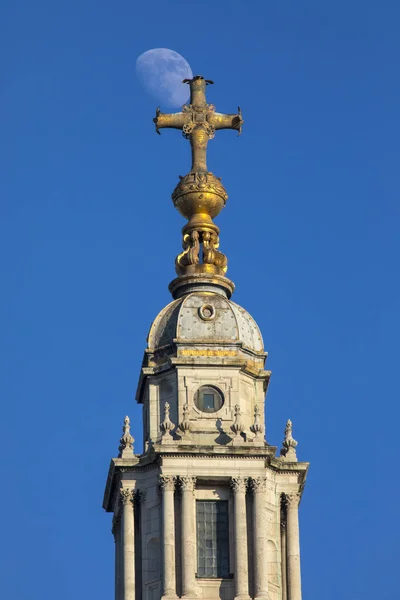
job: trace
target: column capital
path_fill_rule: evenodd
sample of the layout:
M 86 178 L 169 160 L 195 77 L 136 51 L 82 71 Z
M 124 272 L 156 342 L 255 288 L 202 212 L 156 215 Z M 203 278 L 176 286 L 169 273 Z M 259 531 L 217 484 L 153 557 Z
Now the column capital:
M 235 494 L 241 492 L 246 492 L 246 489 L 248 478 L 240 476 L 236 477 L 231 477 L 230 482 L 230 486 L 232 490 Z
M 301 497 L 301 493 L 288 493 L 290 494 L 285 494 L 285 498 L 286 504 L 288 509 L 293 508 L 298 508 Z
M 195 488 L 197 478 L 193 476 L 180 476 L 179 479 L 182 492 L 189 491 L 193 492 Z
M 177 477 L 176 476 L 164 475 L 160 475 L 159 478 L 159 484 L 162 491 L 162 492 L 169 491 L 174 491 L 177 479 Z
M 259 476 L 261 477 L 252 477 L 250 480 L 250 486 L 253 492 L 253 494 L 260 493 L 265 493 L 267 488 L 266 483 L 266 479 L 267 478 Z
M 132 502 L 133 502 L 135 495 L 135 490 L 130 488 L 121 488 L 120 491 L 120 498 L 123 505 L 126 505 Z

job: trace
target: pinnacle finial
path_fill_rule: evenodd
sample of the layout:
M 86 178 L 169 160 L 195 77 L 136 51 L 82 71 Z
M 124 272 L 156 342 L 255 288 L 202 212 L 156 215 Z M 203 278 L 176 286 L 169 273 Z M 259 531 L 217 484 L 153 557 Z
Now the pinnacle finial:
M 219 129 L 232 129 L 241 132 L 243 121 L 240 109 L 237 114 L 228 114 L 216 113 L 214 105 L 206 103 L 206 86 L 212 82 L 200 76 L 196 76 L 189 80 L 184 81 L 190 85 L 190 103 L 183 106 L 181 113 L 163 114 L 158 107 L 154 120 L 158 134 L 162 128 L 172 128 L 181 130 L 184 137 L 190 141 L 192 156 L 192 164 L 190 172 L 181 178 L 172 195 L 174 205 L 188 221 L 183 230 L 183 252 L 177 256 L 175 263 L 178 280 L 174 280 L 169 288 L 176 298 L 175 290 L 183 278 L 212 280 L 214 286 L 217 278 L 219 287 L 223 287 L 228 296 L 233 292 L 233 284 L 225 276 L 227 269 L 227 258 L 219 249 L 219 229 L 212 221 L 225 205 L 228 197 L 220 179 L 208 171 L 206 158 L 208 141 L 215 136 L 215 131 Z
M 280 454 L 283 458 L 285 460 L 293 462 L 297 461 L 296 449 L 298 442 L 293 438 L 292 433 L 293 428 L 292 421 L 288 418 L 284 432 L 285 436 L 282 444 L 282 448 Z
M 134 439 L 130 433 L 130 420 L 128 416 L 125 416 L 124 420 L 124 424 L 122 429 L 123 433 L 122 437 L 120 439 L 119 451 L 118 458 L 130 458 L 134 452 L 133 443 L 134 445 Z
M 234 434 L 233 444 L 243 443 L 243 439 L 241 435 L 245 428 L 245 427 L 242 421 L 241 409 L 239 404 L 234 405 L 234 421 L 232 425 L 231 424 L 231 429 Z
M 172 441 L 172 435 L 171 437 L 172 432 L 176 425 L 170 420 L 170 404 L 167 402 L 165 402 L 164 407 L 164 421 L 160 423 L 160 428 L 162 437 L 161 438 L 161 442 L 164 443 L 168 441 Z
M 254 433 L 254 440 L 255 442 L 259 442 L 263 441 L 263 434 L 264 428 L 260 420 L 261 420 L 261 411 L 259 406 L 255 404 L 254 411 L 254 423 L 250 426 L 250 430 Z
M 182 436 L 183 436 L 189 439 L 191 430 L 190 413 L 190 409 L 188 404 L 186 403 L 183 407 L 183 418 L 180 424 L 179 424 L 178 428 Z

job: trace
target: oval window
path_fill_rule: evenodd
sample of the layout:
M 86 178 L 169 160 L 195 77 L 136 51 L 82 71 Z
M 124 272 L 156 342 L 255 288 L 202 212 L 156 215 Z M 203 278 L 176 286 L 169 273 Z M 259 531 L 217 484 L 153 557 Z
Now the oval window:
M 213 413 L 218 411 L 223 406 L 224 400 L 222 392 L 217 388 L 213 386 L 203 386 L 196 392 L 195 399 L 195 403 L 198 409 L 203 412 Z

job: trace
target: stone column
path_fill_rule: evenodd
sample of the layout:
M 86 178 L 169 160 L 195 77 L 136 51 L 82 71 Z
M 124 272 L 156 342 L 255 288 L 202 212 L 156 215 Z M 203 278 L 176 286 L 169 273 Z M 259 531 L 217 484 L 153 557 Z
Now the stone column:
M 232 477 L 230 482 L 234 497 L 234 567 L 235 589 L 235 600 L 244 599 L 249 599 L 248 584 L 248 554 L 247 531 L 246 504 L 246 489 L 247 479 L 243 477 Z
M 176 583 L 175 560 L 175 527 L 174 504 L 174 493 L 176 480 L 176 476 L 168 476 L 160 475 L 160 485 L 162 492 L 162 524 L 163 538 L 162 542 L 163 546 L 163 598 L 176 598 Z
M 140 530 L 139 528 L 140 536 L 140 559 L 138 573 L 141 580 L 136 582 L 137 589 L 139 592 L 139 585 L 140 587 L 140 594 L 136 594 L 140 599 L 144 597 L 143 587 L 144 571 L 143 557 L 146 555 L 146 517 L 147 519 L 146 510 L 146 504 L 147 490 L 140 490 L 139 494 L 140 512 Z
M 300 555 L 299 534 L 299 529 L 298 508 L 301 496 L 298 492 L 291 494 L 286 494 L 287 516 L 287 565 L 288 579 L 287 583 L 288 589 L 288 600 L 301 600 L 302 597 L 301 588 Z
M 121 531 L 120 522 L 121 520 L 120 515 L 114 515 L 112 523 L 112 533 L 114 537 L 115 545 L 115 600 L 121 600 Z
M 189 598 L 196 598 L 196 580 L 195 576 L 196 570 L 196 542 L 194 492 L 197 477 L 185 476 L 180 477 L 180 478 L 182 496 L 181 513 L 181 554 L 182 576 L 182 597 Z
M 281 507 L 280 534 L 281 536 L 281 578 L 282 596 L 282 600 L 287 600 L 287 559 L 286 536 L 286 508 L 283 504 Z
M 134 513 L 133 502 L 135 493 L 134 489 L 122 488 L 120 492 L 123 508 L 123 515 L 122 519 L 123 523 L 123 600 L 135 600 L 135 541 L 134 518 Z
M 266 481 L 265 477 L 257 477 L 251 479 L 251 486 L 253 493 L 253 528 L 254 550 L 254 591 L 256 599 L 265 600 L 269 600 L 268 587 L 268 567 L 267 544 L 267 529 L 265 509 L 266 493 Z

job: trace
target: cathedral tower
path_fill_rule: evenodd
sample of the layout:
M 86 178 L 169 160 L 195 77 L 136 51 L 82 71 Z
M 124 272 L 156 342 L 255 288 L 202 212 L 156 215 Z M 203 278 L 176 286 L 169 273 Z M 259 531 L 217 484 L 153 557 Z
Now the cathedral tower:
M 177 277 L 168 286 L 174 300 L 158 314 L 151 326 L 139 379 L 136 398 L 143 408 L 144 447 L 142 454 L 134 454 L 129 418 L 125 418 L 118 457 L 111 461 L 103 503 L 105 510 L 113 513 L 113 532 L 115 540 L 115 600 L 172 600 L 176 598 L 214 600 L 301 600 L 298 508 L 309 464 L 298 461 L 291 421 L 287 421 L 281 454 L 265 440 L 264 403 L 271 372 L 265 369 L 267 356 L 259 327 L 249 313 L 230 299 L 235 286 L 226 276 L 227 258 L 219 249 L 219 230 L 213 221 L 228 200 L 220 179 L 208 171 L 206 163 L 207 144 L 217 129 L 233 129 L 241 132 L 242 114 L 219 114 L 206 100 L 206 85 L 212 83 L 197 75 L 190 82 L 190 101 L 179 114 L 163 114 L 158 110 L 154 120 L 157 133 L 163 128 L 179 128 L 190 142 L 192 153 L 192 169 L 179 182 L 172 195 L 174 205 L 187 220 L 183 230 L 183 250 L 175 260 Z

